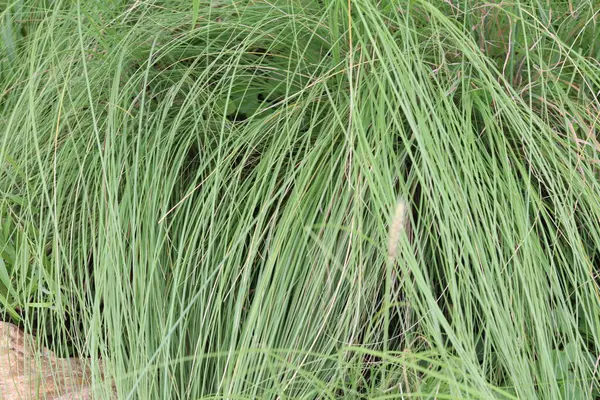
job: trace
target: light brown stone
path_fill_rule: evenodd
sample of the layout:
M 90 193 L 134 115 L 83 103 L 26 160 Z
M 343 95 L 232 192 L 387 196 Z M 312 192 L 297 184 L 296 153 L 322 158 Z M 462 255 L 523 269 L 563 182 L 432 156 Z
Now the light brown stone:
M 91 399 L 92 393 L 89 380 L 91 375 L 85 360 L 74 358 L 57 358 L 51 350 L 43 349 L 35 351 L 36 348 L 34 338 L 26 334 L 13 324 L 0 322 L 0 399 L 13 400 L 48 399 L 62 400 L 79 399 L 84 400 Z

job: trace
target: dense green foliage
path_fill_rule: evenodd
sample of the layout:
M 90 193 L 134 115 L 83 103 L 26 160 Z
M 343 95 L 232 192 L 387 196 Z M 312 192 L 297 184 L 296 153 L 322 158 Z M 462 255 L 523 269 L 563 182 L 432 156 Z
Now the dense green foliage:
M 242 399 L 407 398 L 589 399 L 600 396 L 600 99 L 600 5 L 597 1 L 535 0 L 488 2 L 469 0 L 290 0 L 132 1 L 0 0 L 0 304 L 3 318 L 20 324 L 43 344 L 64 355 L 74 354 L 91 358 L 97 398 L 109 398 L 113 384 L 120 398 Z M 106 381 L 100 379 L 99 360 L 105 364 Z

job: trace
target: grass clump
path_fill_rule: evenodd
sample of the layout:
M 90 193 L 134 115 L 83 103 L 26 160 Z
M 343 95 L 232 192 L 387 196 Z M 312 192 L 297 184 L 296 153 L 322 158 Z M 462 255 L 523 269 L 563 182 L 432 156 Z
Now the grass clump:
M 499 398 L 586 399 L 600 396 L 600 270 L 599 93 L 600 89 L 598 5 L 593 2 L 528 1 L 492 3 L 473 1 L 214 1 L 17 1 L 0 3 L 0 298 L 4 319 L 18 323 L 59 354 L 90 357 L 97 398 L 172 398 L 241 399 L 264 398 Z

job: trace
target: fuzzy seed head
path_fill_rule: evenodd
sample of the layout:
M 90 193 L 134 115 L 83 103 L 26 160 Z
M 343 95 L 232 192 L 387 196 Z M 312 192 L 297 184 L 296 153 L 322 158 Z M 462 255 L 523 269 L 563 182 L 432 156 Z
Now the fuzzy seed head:
M 388 260 L 393 261 L 396 257 L 398 248 L 398 244 L 400 237 L 401 233 L 406 230 L 406 226 L 407 204 L 403 199 L 399 199 L 397 203 L 394 215 L 389 227 L 388 240 Z

